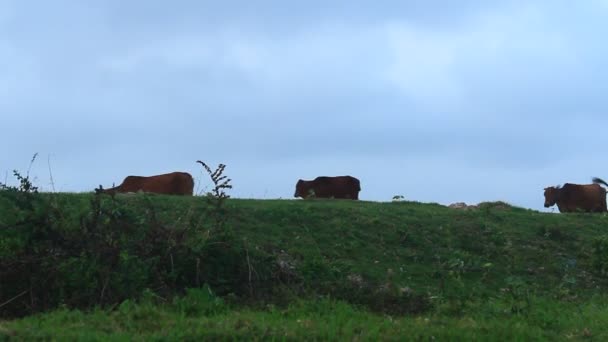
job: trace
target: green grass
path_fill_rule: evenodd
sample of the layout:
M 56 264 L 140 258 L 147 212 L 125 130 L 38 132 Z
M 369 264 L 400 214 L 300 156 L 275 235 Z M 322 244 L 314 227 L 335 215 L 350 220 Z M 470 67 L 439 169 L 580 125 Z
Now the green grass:
M 548 214 L 517 208 L 487 205 L 478 210 L 464 211 L 431 204 L 412 203 L 383 203 L 336 201 L 274 201 L 236 200 L 229 203 L 231 223 L 242 237 L 258 248 L 269 250 L 283 249 L 292 257 L 303 272 L 322 273 L 343 279 L 351 275 L 360 275 L 364 281 L 375 283 L 392 282 L 419 292 L 435 294 L 448 291 L 447 286 L 460 286 L 459 296 L 466 292 L 477 297 L 483 294 L 493 295 L 502 288 L 521 282 L 541 292 L 568 286 L 574 281 L 577 289 L 589 289 L 606 285 L 602 277 L 593 277 L 592 262 L 592 244 L 595 238 L 605 233 L 608 226 L 608 216 L 583 214 L 565 215 Z
M 489 302 L 482 305 L 477 305 L 469 312 L 458 317 L 433 313 L 415 316 L 395 317 L 374 314 L 343 302 L 329 300 L 297 301 L 285 308 L 269 307 L 263 310 L 255 310 L 244 308 L 230 308 L 221 304 L 208 311 L 209 303 L 200 303 L 188 306 L 199 310 L 185 310 L 177 304 L 161 304 L 125 302 L 112 311 L 95 310 L 86 314 L 80 311 L 61 309 L 49 314 L 32 316 L 18 321 L 0 322 L 0 339 L 23 340 L 85 340 L 89 341 L 124 340 L 156 341 L 165 340 L 188 341 L 216 339 L 237 340 L 370 340 L 487 340 L 494 341 L 517 340 L 523 341 L 536 340 L 558 341 L 587 339 L 604 340 L 608 337 L 608 327 L 604 324 L 608 318 L 607 298 L 597 299 L 594 304 L 559 303 L 536 298 L 531 300 L 533 309 L 525 315 L 515 314 L 504 310 L 506 303 Z
M 248 339 L 252 337 L 283 340 L 307 338 L 323 340 L 427 339 L 527 340 L 542 339 L 553 340 L 587 338 L 606 339 L 607 298 L 602 295 L 608 288 L 607 278 L 604 273 L 608 259 L 594 243 L 608 232 L 607 214 L 550 214 L 489 202 L 474 210 L 453 209 L 438 205 L 413 202 L 386 203 L 331 200 L 253 200 L 231 199 L 226 202 L 226 222 L 239 246 L 251 259 L 236 260 L 248 267 L 252 276 L 251 291 L 260 294 L 250 298 L 232 295 L 230 287 L 213 289 L 226 298 L 221 310 L 207 312 L 204 304 L 191 315 L 177 309 L 174 304 L 126 301 L 112 310 L 72 311 L 66 308 L 46 314 L 0 323 L 0 335 L 20 339 L 140 339 L 144 340 L 218 338 Z M 195 213 L 209 208 L 201 197 L 187 197 L 130 195 L 117 197 L 119 205 L 145 218 L 153 209 L 158 221 L 170 224 L 187 221 Z M 80 219 L 90 214 L 91 194 L 44 194 L 58 207 L 62 229 L 78 232 Z M 0 227 L 17 223 L 24 213 L 0 195 Z

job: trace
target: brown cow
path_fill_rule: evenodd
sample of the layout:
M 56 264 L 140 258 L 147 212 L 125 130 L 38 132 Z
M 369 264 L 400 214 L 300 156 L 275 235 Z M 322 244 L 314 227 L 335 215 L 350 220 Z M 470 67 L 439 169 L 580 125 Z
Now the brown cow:
M 557 204 L 558 208 L 560 212 L 574 212 L 580 210 L 587 212 L 607 212 L 606 193 L 606 189 L 597 184 L 580 185 L 576 184 L 567 183 L 560 187 L 548 187 L 544 189 L 545 202 L 544 206 L 549 207 Z
M 139 176 L 127 176 L 119 186 L 107 189 L 103 189 L 102 186 L 95 190 L 97 194 L 102 193 L 113 195 L 117 193 L 137 192 L 139 191 L 162 194 L 179 195 L 192 195 L 193 193 L 194 182 L 192 177 L 189 173 L 181 172 L 173 172 L 171 173 L 147 177 Z
M 330 177 L 320 176 L 311 181 L 301 180 L 303 179 L 298 180 L 294 197 L 299 197 L 306 198 L 311 196 L 319 198 L 334 198 L 358 200 L 358 194 L 361 189 L 360 186 L 360 182 L 357 178 L 350 176 L 344 176 Z

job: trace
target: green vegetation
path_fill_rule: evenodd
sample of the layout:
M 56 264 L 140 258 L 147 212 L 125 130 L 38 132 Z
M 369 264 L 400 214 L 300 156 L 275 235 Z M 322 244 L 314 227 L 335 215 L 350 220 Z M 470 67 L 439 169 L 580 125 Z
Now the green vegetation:
M 281 308 L 271 305 L 264 309 L 238 308 L 231 307 L 219 299 L 208 295 L 204 289 L 191 291 L 185 296 L 167 304 L 154 303 L 155 298 L 143 299 L 139 305 L 127 300 L 112 311 L 96 310 L 86 313 L 76 310 L 59 309 L 50 314 L 38 315 L 11 322 L 0 322 L 0 339 L 29 340 L 85 340 L 89 341 L 130 340 L 148 341 L 153 340 L 207 340 L 211 339 L 250 340 L 396 340 L 492 340 L 496 341 L 515 340 L 546 340 L 550 341 L 587 339 L 606 340 L 608 333 L 605 323 L 608 318 L 607 300 L 581 305 L 536 299 L 531 299 L 535 309 L 523 316 L 504 310 L 508 303 L 492 301 L 472 307 L 460 316 L 441 314 L 433 312 L 416 316 L 390 317 L 371 313 L 343 302 L 323 299 L 319 300 L 298 301 Z
M 37 193 L 25 177 L 19 187 L 0 190 L 0 319 L 0 338 L 117 339 L 224 338 L 337 339 L 446 338 L 531 339 L 606 338 L 607 303 L 608 237 L 606 233 L 608 218 L 605 214 L 549 214 L 513 207 L 501 202 L 485 203 L 476 208 L 454 209 L 435 204 L 400 201 L 382 203 L 340 200 L 245 200 L 214 196 L 183 197 L 139 194 L 110 196 L 89 194 Z

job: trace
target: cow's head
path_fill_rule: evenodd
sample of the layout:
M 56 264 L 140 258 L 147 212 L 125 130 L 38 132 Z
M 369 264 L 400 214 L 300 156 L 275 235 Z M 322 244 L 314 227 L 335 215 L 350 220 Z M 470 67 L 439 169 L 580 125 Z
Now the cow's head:
M 95 188 L 95 192 L 97 195 L 102 194 L 108 194 L 112 196 L 113 196 L 117 193 L 116 192 L 117 187 L 110 188 L 108 189 L 104 189 L 102 185 L 100 183 L 99 188 Z
M 301 179 L 300 178 L 296 184 L 296 187 L 294 195 L 294 197 L 303 197 L 302 195 L 305 193 L 303 188 L 304 186 L 304 181 Z
M 545 200 L 544 207 L 548 208 L 556 204 L 557 200 L 558 200 L 559 194 L 560 189 L 557 187 L 548 187 L 544 189 L 544 194 Z
M 305 198 L 310 197 L 312 194 L 314 197 L 314 191 L 312 188 L 311 183 L 313 182 L 301 180 L 300 178 L 297 183 L 295 192 L 294 197 L 298 197 Z

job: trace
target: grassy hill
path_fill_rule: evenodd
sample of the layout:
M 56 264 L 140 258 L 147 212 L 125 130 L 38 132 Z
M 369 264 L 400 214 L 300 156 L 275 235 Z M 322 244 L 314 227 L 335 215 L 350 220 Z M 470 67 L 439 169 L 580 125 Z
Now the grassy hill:
M 219 205 L 205 197 L 177 197 L 154 195 L 95 196 L 91 194 L 27 194 L 0 192 L 0 285 L 0 303 L 13 299 L 0 308 L 0 316 L 21 316 L 62 307 L 55 313 L 0 323 L 0 335 L 27 338 L 32 324 L 39 326 L 44 336 L 66 336 L 51 327 L 58 324 L 88 326 L 100 338 L 134 333 L 153 338 L 160 331 L 193 332 L 182 337 L 223 336 L 311 336 L 322 339 L 341 338 L 392 338 L 408 331 L 415 337 L 457 337 L 554 338 L 607 336 L 600 319 L 608 313 L 600 304 L 606 303 L 608 259 L 608 217 L 604 214 L 550 214 L 513 207 L 501 202 L 481 204 L 477 209 L 453 209 L 438 205 L 404 201 L 389 203 L 331 200 L 253 200 L 229 199 Z M 184 310 L 179 301 L 186 288 L 205 288 L 207 283 L 214 294 L 196 309 Z M 184 329 L 198 319 L 204 321 L 208 329 Z M 201 295 L 193 291 L 184 297 L 194 304 Z M 112 330 L 99 332 L 99 320 Z M 97 309 L 89 314 L 69 309 Z M 139 317 L 145 311 L 156 323 Z M 206 310 L 216 304 L 221 310 Z M 122 325 L 133 320 L 129 328 Z

